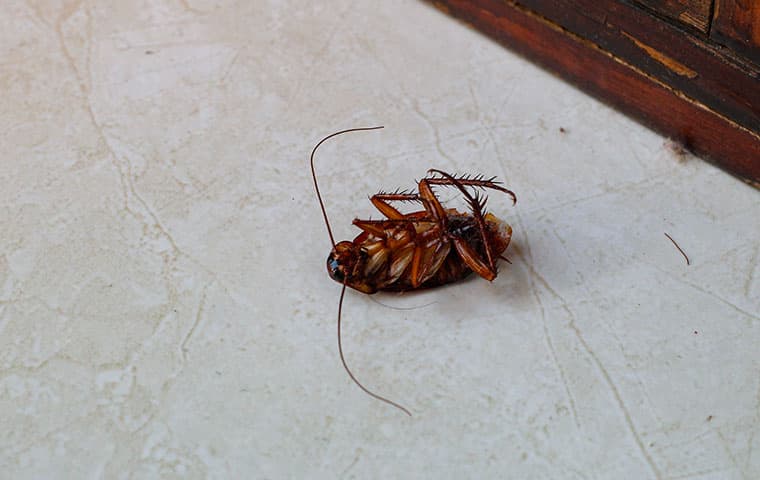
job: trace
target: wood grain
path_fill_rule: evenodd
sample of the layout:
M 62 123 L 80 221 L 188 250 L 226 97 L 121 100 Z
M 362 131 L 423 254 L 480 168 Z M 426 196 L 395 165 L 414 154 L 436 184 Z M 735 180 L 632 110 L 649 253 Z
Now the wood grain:
M 713 0 L 635 0 L 640 4 L 644 5 L 665 16 L 696 29 L 705 34 L 709 31 L 711 19 L 711 11 Z
M 715 12 L 711 37 L 718 42 L 735 50 L 760 66 L 760 2 L 756 0 L 716 0 Z
M 760 70 L 750 63 L 741 61 L 730 52 L 709 43 L 709 39 L 689 33 L 631 3 L 609 0 L 517 0 L 516 4 L 523 6 L 624 60 L 640 70 L 760 135 Z M 482 2 L 476 0 L 471 2 L 476 5 Z
M 591 41 L 578 36 L 522 6 L 512 2 L 493 0 L 433 0 L 435 4 L 445 11 L 470 23 L 483 32 L 623 111 L 638 119 L 643 123 L 683 144 L 686 148 L 714 162 L 753 185 L 760 187 L 760 135 L 741 126 L 652 77 Z

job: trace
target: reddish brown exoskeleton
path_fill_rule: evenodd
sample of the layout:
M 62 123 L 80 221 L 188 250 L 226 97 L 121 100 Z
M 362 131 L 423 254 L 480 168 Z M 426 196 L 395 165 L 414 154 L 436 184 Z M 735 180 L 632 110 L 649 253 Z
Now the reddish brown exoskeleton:
M 353 224 L 363 231 L 352 241 L 335 242 L 319 190 L 314 169 L 314 154 L 321 144 L 332 137 L 345 133 L 383 128 L 383 126 L 343 130 L 323 138 L 314 148 L 311 155 L 311 169 L 317 195 L 333 248 L 327 259 L 327 270 L 332 279 L 343 285 L 338 306 L 338 345 L 341 361 L 350 378 L 367 394 L 411 414 L 406 408 L 370 391 L 359 382 L 348 367 L 343 355 L 341 339 L 341 321 L 342 305 L 346 287 L 370 294 L 380 291 L 405 291 L 435 287 L 463 279 L 473 272 L 490 281 L 497 276 L 497 261 L 508 246 L 512 232 L 511 227 L 485 211 L 486 197 L 481 195 L 481 189 L 490 189 L 505 193 L 516 203 L 516 196 L 493 178 L 457 176 L 435 169 L 428 170 L 429 176 L 418 181 L 418 192 L 402 191 L 375 194 L 369 200 L 387 218 L 383 220 L 354 220 Z M 470 209 L 469 213 L 444 208 L 433 190 L 435 186 L 456 188 L 463 196 Z M 411 202 L 420 204 L 424 210 L 403 214 L 389 202 Z

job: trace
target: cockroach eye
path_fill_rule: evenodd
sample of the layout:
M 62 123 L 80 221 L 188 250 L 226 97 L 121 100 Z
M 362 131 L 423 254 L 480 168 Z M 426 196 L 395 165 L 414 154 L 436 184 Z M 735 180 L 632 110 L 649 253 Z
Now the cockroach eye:
M 344 276 L 341 270 L 340 265 L 337 259 L 331 254 L 327 259 L 327 268 L 329 276 L 334 280 L 342 283 L 344 279 Z

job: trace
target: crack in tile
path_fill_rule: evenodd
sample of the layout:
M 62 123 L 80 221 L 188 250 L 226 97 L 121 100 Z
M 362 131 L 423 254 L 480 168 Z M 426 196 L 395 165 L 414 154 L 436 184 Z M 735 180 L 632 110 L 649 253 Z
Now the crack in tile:
M 221 85 L 225 84 L 227 79 L 231 73 L 233 68 L 236 64 L 241 53 L 245 48 L 244 46 L 237 49 L 227 67 L 221 77 L 218 83 Z
M 749 262 L 751 266 L 746 281 L 744 282 L 744 286 L 743 290 L 746 297 L 750 297 L 749 296 L 750 289 L 755 280 L 756 273 L 760 267 L 760 262 L 758 262 L 758 256 L 760 252 L 760 243 L 758 243 L 755 248 L 754 252 Z
M 539 306 L 542 321 L 543 333 L 554 364 L 560 375 L 570 407 L 574 423 L 580 431 L 581 426 L 578 415 L 574 396 L 571 390 L 566 373 L 560 362 L 550 334 L 546 320 L 546 314 L 544 305 L 537 291 L 537 288 L 532 276 L 529 279 L 532 293 Z M 526 253 L 528 261 L 516 250 L 515 254 L 522 259 L 527 268 L 533 273 L 534 271 L 531 265 L 532 261 L 532 255 L 526 239 Z M 523 232 L 523 236 L 527 239 L 527 232 L 525 232 L 522 222 L 518 216 L 518 222 Z
M 576 323 L 576 318 L 565 299 L 554 290 L 550 285 L 530 264 L 526 264 L 533 275 L 550 294 L 560 301 L 561 307 L 568 315 L 570 319 L 568 326 L 574 333 L 577 340 L 595 364 L 608 386 L 624 418 L 625 423 L 635 442 L 642 456 L 650 468 L 656 479 L 661 479 L 662 475 L 652 457 L 645 447 L 640 435 L 637 431 L 633 422 L 632 417 L 622 398 L 621 394 L 608 371 L 586 340 Z
M 205 14 L 209 13 L 191 6 L 188 0 L 178 0 L 179 3 L 185 11 L 198 15 L 207 15 Z
M 744 469 L 749 471 L 750 465 L 752 458 L 754 450 L 754 445 L 757 434 L 760 429 L 760 381 L 758 381 L 758 385 L 756 395 L 755 415 L 755 419 L 754 423 L 755 427 L 750 436 L 748 443 L 748 449 L 747 456 L 745 462 Z
M 665 274 L 674 280 L 681 284 L 692 288 L 716 300 L 730 308 L 741 315 L 747 318 L 749 322 L 760 321 L 760 317 L 749 312 L 714 293 L 675 274 L 663 268 L 658 265 L 645 260 L 640 260 L 645 264 Z
M 187 361 L 187 345 L 191 339 L 202 319 L 205 308 L 208 287 L 212 284 L 207 284 L 203 289 L 193 325 L 191 326 L 180 345 L 180 350 L 183 360 Z
M 310 82 L 313 78 L 313 72 L 318 66 L 320 60 L 325 57 L 330 50 L 330 46 L 334 37 L 338 32 L 345 19 L 345 15 L 354 7 L 353 2 L 347 2 L 346 7 L 342 9 L 337 15 L 332 16 L 337 19 L 333 25 L 331 25 L 327 40 L 312 58 L 308 68 L 308 72 L 304 75 L 299 77 L 299 80 L 295 87 L 294 91 L 288 98 L 284 109 L 280 116 L 284 118 L 290 112 L 292 104 L 298 99 L 305 83 Z
M 720 439 L 721 439 L 721 443 L 735 470 L 740 473 L 742 479 L 749 479 L 743 469 L 739 466 L 736 458 L 731 449 L 728 441 L 723 434 L 720 429 L 716 429 L 715 431 Z
M 435 145 L 437 150 L 441 156 L 448 160 L 452 167 L 456 165 L 456 163 L 453 158 L 446 153 L 442 147 L 440 134 L 437 127 L 428 115 L 422 111 L 417 100 L 407 96 L 410 100 L 414 111 L 426 122 L 433 133 L 435 140 Z
M 719 467 L 720 468 L 712 468 L 689 473 L 681 475 L 665 477 L 663 480 L 686 480 L 710 474 L 721 472 L 726 472 L 727 469 Z

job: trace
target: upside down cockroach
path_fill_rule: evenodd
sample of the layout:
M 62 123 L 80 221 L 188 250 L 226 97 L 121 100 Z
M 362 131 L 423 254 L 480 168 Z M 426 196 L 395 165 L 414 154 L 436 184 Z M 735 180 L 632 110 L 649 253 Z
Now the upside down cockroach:
M 341 320 L 343 300 L 347 286 L 369 295 L 378 291 L 406 291 L 435 287 L 460 280 L 474 272 L 491 282 L 497 275 L 497 258 L 508 260 L 502 256 L 510 241 L 512 232 L 511 227 L 485 211 L 486 197 L 481 195 L 481 190 L 490 189 L 506 193 L 516 205 L 516 196 L 493 178 L 478 176 L 455 176 L 436 169 L 430 169 L 427 176 L 418 182 L 418 192 L 407 191 L 383 192 L 370 196 L 370 202 L 387 218 L 383 220 L 354 220 L 353 224 L 363 231 L 352 241 L 335 242 L 316 178 L 314 166 L 314 154 L 322 143 L 331 138 L 346 133 L 384 128 L 380 126 L 342 130 L 320 140 L 313 149 L 310 158 L 313 181 L 332 246 L 327 262 L 328 275 L 343 286 L 339 300 L 337 326 L 338 334 L 338 348 L 341 361 L 350 378 L 366 393 L 374 398 L 396 407 L 411 416 L 406 408 L 369 390 L 359 382 L 347 365 L 343 354 L 341 338 Z M 444 208 L 433 190 L 434 186 L 457 188 L 470 208 L 469 214 Z M 421 204 L 424 210 L 403 214 L 389 202 L 411 202 Z

